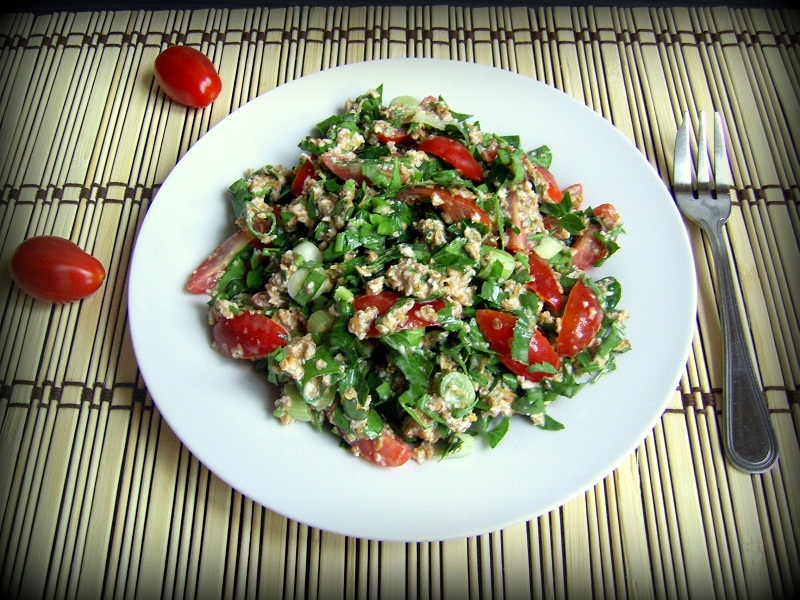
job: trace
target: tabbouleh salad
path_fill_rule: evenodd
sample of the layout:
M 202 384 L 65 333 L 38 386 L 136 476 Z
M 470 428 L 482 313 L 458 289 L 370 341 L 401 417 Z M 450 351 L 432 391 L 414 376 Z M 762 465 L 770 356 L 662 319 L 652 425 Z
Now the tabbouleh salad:
M 355 454 L 387 467 L 465 453 L 481 438 L 493 448 L 503 439 L 514 415 L 521 415 L 540 428 L 553 431 L 564 427 L 545 412 L 549 402 L 571 396 L 615 367 L 615 357 L 628 349 L 619 281 L 611 277 L 592 279 L 592 269 L 617 251 L 622 222 L 612 203 L 584 207 L 581 184 L 560 188 L 549 170 L 552 158 L 548 146 L 524 151 L 518 137 L 484 132 L 471 116 L 454 112 L 442 97 L 398 97 L 384 105 L 380 86 L 346 102 L 344 110 L 317 124 L 318 137 L 308 136 L 299 143 L 301 153 L 295 167 L 264 165 L 229 186 L 236 229 L 189 277 L 188 291 L 209 295 L 209 320 L 215 349 L 229 357 L 253 361 L 257 371 L 282 390 L 273 413 L 284 424 L 301 421 L 337 435 Z

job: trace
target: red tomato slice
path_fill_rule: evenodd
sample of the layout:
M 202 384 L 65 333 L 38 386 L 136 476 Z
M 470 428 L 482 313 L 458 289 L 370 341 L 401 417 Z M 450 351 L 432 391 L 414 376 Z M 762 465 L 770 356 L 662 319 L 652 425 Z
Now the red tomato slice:
M 593 208 L 593 213 L 600 223 L 603 231 L 609 232 L 616 228 L 619 225 L 620 217 L 616 209 L 612 204 L 606 203 L 597 206 Z
M 561 321 L 556 343 L 556 351 L 560 356 L 572 357 L 587 347 L 593 341 L 601 326 L 603 315 L 598 299 L 592 291 L 583 281 L 579 280 L 570 291 Z
M 353 307 L 357 310 L 363 310 L 373 307 L 378 308 L 378 316 L 382 316 L 402 297 L 399 293 L 392 291 L 384 291 L 377 294 L 361 295 L 353 300 Z M 420 315 L 420 311 L 426 306 L 430 306 L 437 311 L 442 309 L 446 304 L 442 301 L 434 301 L 415 302 L 407 314 L 405 319 L 396 327 L 394 331 L 437 325 L 436 321 L 426 319 Z M 382 335 L 373 323 L 366 337 L 378 337 Z
M 168 96 L 177 102 L 192 107 L 200 108 L 210 105 L 219 95 L 222 88 L 222 82 L 211 60 L 200 51 L 190 46 L 182 46 L 178 45 L 167 48 L 158 55 L 154 63 L 154 76 L 157 83 Z
M 534 382 L 552 374 L 543 372 L 531 372 L 526 365 L 512 358 L 511 353 L 511 344 L 517 317 L 508 313 L 487 309 L 478 309 L 475 316 L 480 330 L 492 350 L 497 353 L 500 360 L 511 372 Z M 556 369 L 560 368 L 561 360 L 553 347 L 541 331 L 537 328 L 531 338 L 528 354 L 529 364 L 546 363 L 553 365 Z
M 620 217 L 615 207 L 608 203 L 599 205 L 593 209 L 594 216 L 599 221 L 600 226 L 592 223 L 581 233 L 573 245 L 575 252 L 572 259 L 573 266 L 585 271 L 602 259 L 608 256 L 608 248 L 595 235 L 601 231 L 609 232 L 619 226 Z
M 397 467 L 406 463 L 411 456 L 411 449 L 409 445 L 401 439 L 390 428 L 385 428 L 376 439 L 360 439 L 352 443 L 354 450 L 362 457 L 380 466 L 391 467 Z
M 432 198 L 435 193 L 443 202 L 439 207 L 442 213 L 455 222 L 465 219 L 475 222 L 480 222 L 488 228 L 490 227 L 489 215 L 472 200 L 464 196 L 452 194 L 444 188 L 434 187 L 413 186 L 403 189 L 398 193 L 397 198 L 406 201 L 415 200 L 421 198 Z
M 538 174 L 545 180 L 548 185 L 547 192 L 547 198 L 554 203 L 558 203 L 563 199 L 563 194 L 554 177 L 550 171 L 539 165 L 533 165 Z
M 360 162 L 356 160 L 346 161 L 329 153 L 325 153 L 320 158 L 322 162 L 336 177 L 345 181 L 352 179 L 359 185 L 363 182 L 364 178 L 362 171 L 362 167 Z
M 402 127 L 394 128 L 388 125 L 385 130 L 381 131 L 377 135 L 379 141 L 384 144 L 391 142 L 396 144 L 403 143 L 411 139 L 411 137 L 406 127 Z
M 577 268 L 585 271 L 599 261 L 607 256 L 608 252 L 606 246 L 594 235 L 601 230 L 597 225 L 590 224 L 578 237 L 573 245 L 574 253 L 572 259 L 572 264 Z
M 577 209 L 581 206 L 583 199 L 583 189 L 582 184 L 578 183 L 579 184 L 573 184 L 564 189 L 563 192 L 565 194 L 569 192 L 572 205 L 573 209 Z
M 353 307 L 357 310 L 364 310 L 371 307 L 377 308 L 379 316 L 384 314 L 402 297 L 399 293 L 392 291 L 385 291 L 375 294 L 367 294 L 356 297 L 353 301 Z
M 528 254 L 531 281 L 525 287 L 535 293 L 552 308 L 559 312 L 563 303 L 562 293 L 562 289 L 552 269 L 547 261 L 534 252 Z
M 212 334 L 215 346 L 219 352 L 229 357 L 245 359 L 253 359 L 265 357 L 278 348 L 285 346 L 288 341 L 288 334 L 283 328 L 270 318 L 260 313 L 250 312 L 243 312 L 230 318 L 218 318 L 212 329 Z
M 467 178 L 477 183 L 483 182 L 483 170 L 478 162 L 464 145 L 457 141 L 450 138 L 440 136 L 436 136 L 424 140 L 418 144 L 418 149 L 438 157 L 452 166 Z
M 482 209 L 473 201 L 465 197 L 457 195 L 452 195 L 441 207 L 442 212 L 454 222 L 457 222 L 463 219 L 480 222 L 488 228 L 490 227 L 490 221 L 487 213 Z
M 213 289 L 217 281 L 235 255 L 248 244 L 256 240 L 246 231 L 239 229 L 224 241 L 205 259 L 191 275 L 186 286 L 187 291 L 197 294 L 209 294 Z
M 310 160 L 305 160 L 302 165 L 298 168 L 291 187 L 291 192 L 294 197 L 300 196 L 303 190 L 306 179 L 313 178 L 315 174 L 315 168 Z
M 521 219 L 519 213 L 519 205 L 516 192 L 512 190 L 506 197 L 506 201 L 508 205 L 512 227 L 507 229 L 507 233 L 506 248 L 511 252 L 526 252 L 529 247 L 528 233 L 522 226 Z
M 70 303 L 88 297 L 100 288 L 106 276 L 105 268 L 98 260 L 69 239 L 56 236 L 42 235 L 26 239 L 15 250 L 10 262 L 10 273 L 12 278 L 26 294 L 43 301 L 53 303 Z

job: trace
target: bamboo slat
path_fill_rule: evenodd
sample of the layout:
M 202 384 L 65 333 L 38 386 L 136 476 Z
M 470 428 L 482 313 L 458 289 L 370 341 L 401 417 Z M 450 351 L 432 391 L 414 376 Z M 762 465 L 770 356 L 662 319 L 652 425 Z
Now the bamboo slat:
M 774 8 L 692 7 L 360 6 L 325 6 L 0 15 L 0 378 L 0 596 L 12 598 L 187 598 L 542 598 L 546 597 L 665 598 L 794 598 L 800 590 L 800 191 L 800 11 Z M 726 229 L 737 293 L 780 446 L 779 465 L 764 475 L 748 476 L 727 465 L 721 443 L 722 361 L 715 274 L 704 237 L 688 225 L 697 267 L 699 307 L 691 353 L 679 385 L 651 434 L 612 474 L 560 508 L 503 530 L 444 542 L 404 543 L 363 540 L 321 531 L 283 517 L 232 490 L 192 456 L 160 416 L 138 371 L 127 325 L 127 275 L 135 238 L 152 199 L 175 164 L 210 128 L 255 97 L 299 77 L 347 63 L 402 56 L 446 58 L 495 66 L 547 83 L 578 99 L 620 129 L 670 186 L 674 136 L 686 110 L 694 120 L 704 109 L 721 111 L 730 135 L 734 209 Z M 103 260 L 109 274 L 102 291 L 77 305 L 51 306 L 30 299 L 12 284 L 7 267 L 15 247 L 28 236 L 47 233 L 68 237 Z M 152 64 L 159 51 L 175 42 L 191 44 L 209 55 L 223 78 L 223 94 L 206 110 L 189 110 L 169 102 L 151 79 Z

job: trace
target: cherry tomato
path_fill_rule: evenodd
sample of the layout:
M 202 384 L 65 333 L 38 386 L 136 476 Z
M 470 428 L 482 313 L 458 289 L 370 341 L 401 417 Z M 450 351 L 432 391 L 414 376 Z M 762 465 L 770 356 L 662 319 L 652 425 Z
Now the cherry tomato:
M 411 137 L 406 127 L 399 127 L 397 128 L 387 127 L 384 131 L 378 132 L 377 136 L 380 142 L 384 144 L 391 142 L 397 144 L 405 142 L 411 139 Z
M 345 181 L 352 179 L 359 185 L 363 182 L 364 178 L 362 171 L 361 162 L 352 160 L 348 161 L 343 160 L 329 153 L 325 153 L 320 157 L 323 164 L 337 177 Z
M 95 292 L 101 287 L 106 275 L 105 269 L 99 261 L 70 240 L 56 236 L 43 235 L 29 238 L 19 245 L 12 256 L 10 266 L 11 277 L 24 292 L 37 299 L 53 303 L 70 303 L 87 297 Z
M 609 232 L 616 228 L 619 225 L 620 219 L 618 212 L 612 204 L 605 203 L 597 206 L 593 208 L 593 213 L 594 215 L 600 223 L 601 227 L 604 232 Z
M 298 169 L 291 187 L 291 192 L 294 197 L 300 196 L 303 191 L 305 181 L 310 178 L 313 178 L 315 174 L 315 168 L 310 160 L 305 160 L 301 166 Z
M 506 201 L 508 205 L 512 227 L 506 229 L 507 238 L 506 243 L 506 248 L 511 252 L 526 252 L 530 246 L 527 231 L 522 225 L 519 209 L 519 202 L 516 192 L 512 190 L 507 194 Z
M 552 269 L 547 261 L 534 252 L 530 252 L 528 258 L 530 269 L 530 282 L 526 284 L 526 288 L 535 293 L 552 308 L 559 312 L 562 305 L 562 289 Z
M 490 224 L 489 215 L 472 200 L 464 196 L 453 194 L 443 188 L 435 187 L 412 186 L 404 189 L 397 195 L 398 199 L 409 201 L 421 198 L 432 198 L 434 194 L 444 202 L 438 207 L 443 214 L 455 222 L 465 219 L 480 222 L 488 228 Z
M 367 294 L 356 297 L 353 301 L 353 307 L 357 310 L 363 310 L 373 307 L 378 309 L 378 316 L 384 315 L 402 297 L 399 293 L 392 291 L 385 291 L 375 294 Z M 395 331 L 437 325 L 436 321 L 429 320 L 420 315 L 420 311 L 426 306 L 430 306 L 436 311 L 441 310 L 446 304 L 442 301 L 432 301 L 415 302 L 408 312 L 404 320 L 395 327 Z M 374 322 L 367 333 L 367 337 L 378 337 L 382 335 L 378 330 Z
M 478 309 L 475 316 L 480 330 L 490 347 L 506 367 L 515 374 L 534 382 L 552 374 L 544 372 L 533 372 L 529 370 L 529 365 L 548 363 L 552 365 L 557 369 L 560 367 L 561 359 L 543 333 L 537 327 L 533 332 L 528 352 L 528 365 L 511 358 L 511 344 L 517 317 L 508 313 L 487 309 Z
M 254 242 L 254 238 L 247 231 L 239 229 L 219 245 L 198 267 L 191 275 L 186 286 L 187 291 L 197 294 L 208 294 L 212 291 L 218 280 L 234 256 L 248 244 Z
M 158 55 L 154 64 L 154 74 L 156 82 L 167 95 L 175 101 L 191 107 L 202 108 L 212 103 L 220 94 L 222 87 L 222 82 L 211 60 L 199 50 L 189 46 L 178 45 L 167 48 Z
M 259 313 L 246 311 L 229 318 L 218 318 L 212 329 L 212 334 L 215 346 L 219 352 L 229 357 L 245 359 L 253 359 L 265 357 L 288 342 L 288 335 L 284 329 L 269 317 Z
M 596 296 L 592 291 L 583 281 L 579 280 L 572 289 L 569 294 L 561 321 L 556 343 L 556 350 L 559 355 L 569 357 L 574 356 L 587 347 L 593 340 L 600 328 L 603 317 L 602 309 Z
M 440 136 L 436 136 L 424 140 L 418 144 L 418 149 L 435 156 L 441 159 L 452 166 L 457 170 L 465 177 L 477 183 L 483 182 L 483 170 L 478 162 L 464 145 L 457 141 L 450 138 Z
M 608 257 L 608 249 L 605 244 L 598 239 L 596 234 L 600 232 L 610 232 L 619 225 L 620 218 L 615 206 L 607 203 L 599 205 L 593 209 L 594 216 L 600 224 L 591 223 L 578 237 L 573 246 L 575 250 L 572 260 L 574 266 L 584 271 L 602 259 Z
M 353 449 L 362 457 L 380 466 L 393 467 L 397 467 L 406 463 L 409 459 L 411 455 L 411 449 L 409 445 L 401 439 L 390 428 L 386 428 L 374 439 L 360 439 L 352 443 Z
M 563 194 L 554 177 L 550 171 L 539 165 L 534 165 L 536 172 L 547 182 L 547 198 L 554 203 L 560 203 L 563 197 Z
M 584 231 L 580 233 L 577 239 L 573 245 L 574 253 L 572 259 L 572 264 L 577 268 L 585 271 L 599 261 L 607 256 L 608 251 L 605 245 L 594 235 L 600 231 L 600 227 L 594 224 L 590 224 Z
M 568 191 L 570 195 L 570 199 L 573 209 L 578 209 L 581 205 L 583 201 L 583 189 L 582 184 L 578 183 L 579 184 L 573 184 L 564 189 L 563 192 L 565 195 Z

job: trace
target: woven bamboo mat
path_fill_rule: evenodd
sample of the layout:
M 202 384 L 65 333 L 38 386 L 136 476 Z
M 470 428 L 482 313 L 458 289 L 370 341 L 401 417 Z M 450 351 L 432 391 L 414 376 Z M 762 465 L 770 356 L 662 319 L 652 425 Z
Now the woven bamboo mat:
M 673 598 L 794 598 L 800 590 L 800 247 L 800 12 L 772 9 L 349 7 L 328 8 L 19 14 L 0 17 L 0 307 L 0 593 L 3 597 L 463 598 L 592 597 Z M 780 447 L 780 463 L 765 475 L 747 476 L 725 464 L 720 439 L 721 338 L 708 251 L 697 230 L 690 229 L 700 284 L 699 312 L 691 356 L 667 411 L 644 442 L 612 475 L 561 508 L 526 523 L 477 537 L 433 543 L 382 543 L 330 534 L 281 517 L 229 489 L 190 454 L 160 418 L 138 372 L 126 323 L 126 280 L 134 237 L 160 184 L 187 149 L 225 115 L 257 95 L 304 74 L 350 62 L 405 56 L 451 58 L 493 65 L 546 82 L 583 101 L 625 133 L 669 183 L 672 141 L 684 110 L 720 109 L 730 129 L 737 202 L 727 228 L 739 298 L 751 326 L 752 341 Z M 46 232 L 70 237 L 106 264 L 109 278 L 101 292 L 80 303 L 55 307 L 32 301 L 11 284 L 7 266 L 14 248 L 26 237 Z M 160 49 L 175 42 L 194 44 L 212 57 L 224 80 L 223 95 L 208 109 L 196 112 L 168 104 L 152 85 L 151 66 Z

